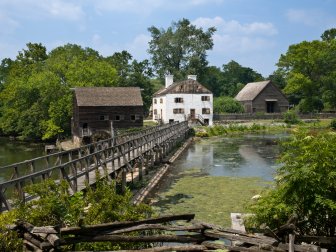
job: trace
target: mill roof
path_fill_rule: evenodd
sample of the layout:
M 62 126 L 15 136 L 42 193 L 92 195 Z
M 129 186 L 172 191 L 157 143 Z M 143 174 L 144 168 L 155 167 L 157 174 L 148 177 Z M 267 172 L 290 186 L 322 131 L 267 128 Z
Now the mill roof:
M 175 82 L 168 87 L 167 88 L 163 88 L 158 91 L 153 95 L 155 96 L 160 96 L 168 94 L 181 93 L 190 93 L 207 94 L 211 94 L 212 92 L 206 88 L 196 80 L 188 79 L 189 80 L 178 81 L 180 82 Z
M 246 84 L 244 88 L 236 95 L 235 99 L 239 101 L 245 101 L 254 100 L 268 84 L 272 83 L 270 82 L 272 81 L 268 80 L 267 81 L 253 82 Z
M 74 90 L 78 106 L 143 106 L 143 101 L 141 96 L 141 92 L 139 87 L 83 87 L 81 88 L 75 88 Z

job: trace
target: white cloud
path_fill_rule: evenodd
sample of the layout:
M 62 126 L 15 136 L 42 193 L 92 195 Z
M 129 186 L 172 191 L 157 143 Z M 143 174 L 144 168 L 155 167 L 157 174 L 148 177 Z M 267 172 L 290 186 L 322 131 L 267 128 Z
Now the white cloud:
M 206 29 L 210 27 L 215 26 L 217 30 L 213 37 L 214 46 L 212 51 L 209 52 L 209 60 L 218 65 L 223 63 L 232 59 L 243 65 L 252 66 L 256 70 L 263 69 L 267 69 L 267 71 L 271 72 L 274 66 L 270 66 L 265 62 L 260 62 L 256 59 L 267 57 L 276 46 L 275 36 L 278 32 L 275 26 L 269 22 L 258 22 L 242 23 L 236 20 L 225 20 L 219 16 L 212 18 L 201 17 L 192 22 L 196 26 Z
M 217 31 L 213 37 L 214 42 L 214 46 L 213 51 L 215 52 L 227 54 L 238 53 L 242 54 L 247 52 L 251 53 L 264 50 L 268 48 L 275 46 L 275 42 L 271 38 L 279 32 L 277 30 L 272 23 L 267 22 L 265 23 L 261 22 L 241 23 L 235 20 L 226 21 L 220 17 L 208 18 L 201 17 L 192 22 L 194 24 L 199 27 L 206 28 L 213 26 L 217 28 Z
M 0 8 L 5 11 L 9 13 L 17 18 L 27 17 L 32 18 L 54 18 L 72 21 L 76 21 L 82 19 L 85 14 L 83 10 L 81 5 L 69 1 L 63 0 L 50 0 L 46 1 L 34 0 L 2 0 L 0 3 Z
M 272 36 L 278 34 L 277 30 L 271 22 L 264 23 L 260 22 L 255 22 L 243 24 L 235 20 L 226 21 L 220 17 L 208 18 L 201 17 L 192 22 L 192 23 L 199 27 L 208 28 L 212 26 L 216 27 L 219 33 L 232 34 L 240 34 L 255 35 L 253 34 Z
M 196 6 L 214 4 L 219 4 L 224 2 L 224 0 L 172 0 L 168 1 L 164 0 L 122 0 L 124 1 L 116 0 L 91 0 L 91 3 L 95 6 L 96 10 L 100 13 L 107 11 L 113 11 L 133 13 L 143 14 L 146 15 L 156 10 L 161 9 L 159 10 L 165 9 L 170 10 L 183 9 L 190 8 Z
M 326 13 L 319 10 L 313 10 L 315 9 L 310 10 L 300 9 L 290 9 L 286 11 L 286 16 L 289 21 L 295 23 L 299 23 L 303 24 L 307 26 L 318 27 L 332 27 L 336 25 L 336 18 L 331 16 Z

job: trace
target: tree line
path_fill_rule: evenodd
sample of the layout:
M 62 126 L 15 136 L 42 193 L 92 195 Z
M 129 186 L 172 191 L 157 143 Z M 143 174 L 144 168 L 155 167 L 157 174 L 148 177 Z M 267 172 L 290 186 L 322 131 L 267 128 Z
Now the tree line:
M 221 67 L 211 66 L 207 60 L 207 52 L 213 48 L 213 36 L 216 30 L 213 26 L 207 29 L 198 28 L 187 19 L 183 19 L 176 22 L 166 29 L 153 26 L 148 29 L 152 38 L 149 44 L 148 52 L 151 58 L 141 61 L 136 61 L 128 51 L 116 52 L 110 56 L 104 57 L 92 48 L 85 48 L 75 44 L 66 44 L 47 52 L 46 47 L 39 43 L 28 43 L 26 48 L 19 52 L 15 59 L 6 58 L 1 61 L 0 70 L 0 134 L 18 136 L 27 139 L 53 139 L 60 135 L 70 135 L 70 120 L 72 112 L 72 93 L 71 88 L 77 87 L 108 86 L 137 86 L 142 89 L 145 111 L 149 111 L 152 96 L 154 92 L 163 87 L 164 75 L 169 73 L 174 75 L 174 80 L 182 80 L 189 74 L 196 74 L 199 81 L 212 91 L 215 97 L 214 108 L 217 113 L 242 111 L 233 98 L 246 83 L 264 80 L 263 76 L 251 68 L 242 66 L 237 62 L 231 61 Z M 292 104 L 297 104 L 300 111 L 305 112 L 327 110 L 334 110 L 336 105 L 335 92 L 336 61 L 335 54 L 336 44 L 335 39 L 336 29 L 331 29 L 322 34 L 322 40 L 306 41 L 289 47 L 287 53 L 281 56 L 278 63 L 278 69 L 266 79 L 270 79 L 287 94 Z

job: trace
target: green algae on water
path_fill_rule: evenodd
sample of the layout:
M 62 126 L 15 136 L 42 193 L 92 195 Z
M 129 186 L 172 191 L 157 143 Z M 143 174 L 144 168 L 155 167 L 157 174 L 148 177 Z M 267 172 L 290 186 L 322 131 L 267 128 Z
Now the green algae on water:
M 231 225 L 230 212 L 245 212 L 245 205 L 250 201 L 252 196 L 260 193 L 265 186 L 270 183 L 259 178 L 251 177 L 246 178 L 242 177 L 224 177 L 198 176 L 194 173 L 188 173 L 174 183 L 170 189 L 170 190 L 159 195 L 159 206 L 154 207 L 163 214 L 176 214 L 195 213 L 196 215 L 195 219 L 197 220 L 228 227 Z

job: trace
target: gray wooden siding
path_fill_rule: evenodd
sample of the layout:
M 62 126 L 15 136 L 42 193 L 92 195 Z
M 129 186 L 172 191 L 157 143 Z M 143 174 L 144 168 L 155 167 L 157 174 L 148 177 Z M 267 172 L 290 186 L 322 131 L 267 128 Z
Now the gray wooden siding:
M 284 112 L 288 110 L 289 103 L 285 96 L 281 93 L 281 91 L 272 84 L 268 84 L 262 91 L 252 102 L 252 111 L 255 112 L 267 112 L 267 108 L 266 101 L 268 99 L 276 99 L 277 101 L 275 102 L 274 111 L 275 113 Z

